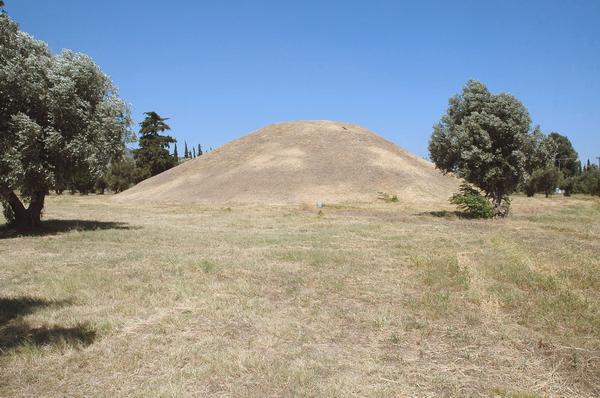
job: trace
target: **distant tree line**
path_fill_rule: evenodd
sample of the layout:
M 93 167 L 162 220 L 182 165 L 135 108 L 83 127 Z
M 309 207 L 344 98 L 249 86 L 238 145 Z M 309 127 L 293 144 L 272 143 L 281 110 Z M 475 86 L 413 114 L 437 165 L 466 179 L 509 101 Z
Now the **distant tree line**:
M 520 189 L 529 196 L 533 196 L 537 193 L 543 193 L 547 197 L 555 193 L 557 189 L 561 190 L 566 197 L 576 193 L 595 195 L 600 195 L 600 180 L 598 172 L 598 166 L 592 163 L 588 160 L 586 165 L 582 166 L 577 153 L 568 137 L 555 132 L 552 132 L 546 138 L 550 151 L 554 155 L 549 163 L 543 166 L 530 171 L 526 176 Z

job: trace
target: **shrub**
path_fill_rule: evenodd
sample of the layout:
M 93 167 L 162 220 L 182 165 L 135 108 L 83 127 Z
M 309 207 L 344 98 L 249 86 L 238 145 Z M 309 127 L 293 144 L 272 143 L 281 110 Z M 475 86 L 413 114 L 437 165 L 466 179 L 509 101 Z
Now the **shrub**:
M 116 193 L 126 190 L 135 183 L 136 178 L 136 174 L 138 171 L 133 160 L 126 158 L 120 161 L 113 162 L 110 167 L 106 177 L 107 184 L 109 189 Z
M 594 165 L 585 168 L 582 174 L 577 178 L 576 185 L 576 191 L 587 194 L 600 196 L 600 169 Z
M 535 180 L 535 185 L 538 191 L 540 191 L 544 193 L 546 197 L 549 197 L 561 183 L 562 179 L 562 174 L 555 166 L 552 166 L 541 169 L 538 169 L 534 171 L 532 175 L 532 179 Z
M 385 192 L 378 192 L 378 199 L 385 201 L 387 203 L 394 203 L 399 202 L 398 196 L 394 194 L 393 195 Z
M 477 218 L 492 218 L 494 215 L 494 211 L 490 201 L 477 190 L 467 183 L 463 183 L 459 188 L 459 192 L 453 195 L 450 199 L 450 203 L 455 204 L 460 210 L 470 217 Z
M 574 177 L 568 177 L 563 179 L 562 184 L 561 182 L 560 187 L 564 192 L 564 196 L 571 196 L 575 189 L 576 182 L 576 178 Z
M 532 176 L 529 176 L 523 184 L 522 183 L 521 189 L 527 196 L 528 197 L 533 197 L 537 191 L 537 188 L 536 183 L 537 183 L 536 179 L 532 178 Z

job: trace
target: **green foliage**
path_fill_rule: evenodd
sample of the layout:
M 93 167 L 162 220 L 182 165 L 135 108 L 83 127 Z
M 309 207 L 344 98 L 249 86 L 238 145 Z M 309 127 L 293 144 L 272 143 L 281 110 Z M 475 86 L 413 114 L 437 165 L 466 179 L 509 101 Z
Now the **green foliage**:
M 144 179 L 159 174 L 175 166 L 178 162 L 170 154 L 168 149 L 170 144 L 177 141 L 171 136 L 159 134 L 171 128 L 166 123 L 167 118 L 162 118 L 155 112 L 145 112 L 146 117 L 140 125 L 140 131 L 139 148 L 133 151 L 136 164 L 139 170 L 137 177 Z
M 203 153 L 202 148 L 200 144 L 198 144 L 197 156 L 201 156 Z
M 543 133 L 539 125 L 536 125 L 525 143 L 524 151 L 527 155 L 525 163 L 525 169 L 526 171 L 525 180 L 537 169 L 545 168 L 554 164 L 557 151 L 557 143 L 548 136 Z
M 600 196 L 600 171 L 597 166 L 593 165 L 589 165 L 585 167 L 583 172 L 577 179 L 575 183 L 575 191 L 587 194 Z
M 101 176 L 95 181 L 94 189 L 97 194 L 99 194 L 103 195 L 108 187 L 108 183 L 106 179 L 106 174 Z
M 571 196 L 571 194 L 575 191 L 577 178 L 572 176 L 571 177 L 567 177 L 563 178 L 561 183 L 559 184 L 560 190 L 561 188 L 564 192 L 564 196 Z
M 174 145 L 174 147 L 173 156 L 176 161 L 180 160 L 179 159 L 178 151 L 176 142 Z
M 78 192 L 83 195 L 87 195 L 92 192 L 93 192 L 96 180 L 102 176 L 94 176 L 86 170 L 78 170 L 78 173 L 74 175 L 71 183 L 69 188 L 74 192 Z
M 571 142 L 567 137 L 553 131 L 548 137 L 555 144 L 557 149 L 555 157 L 555 166 L 567 177 L 571 177 L 579 174 L 579 165 L 577 160 L 578 156 Z
M 109 189 L 116 193 L 124 191 L 133 185 L 139 178 L 137 174 L 139 172 L 136 168 L 134 161 L 128 158 L 123 159 L 112 163 L 106 176 L 106 181 Z
M 555 166 L 550 166 L 545 168 L 535 170 L 531 177 L 537 192 L 543 192 L 547 198 L 550 196 L 560 184 L 562 179 L 562 174 Z
M 535 193 L 542 192 L 548 197 L 554 192 L 557 187 L 560 187 L 563 182 L 563 175 L 553 164 L 545 167 L 536 169 L 528 177 L 527 181 L 524 185 L 524 190 L 528 197 L 534 196 Z M 568 195 L 572 192 L 572 187 L 571 185 Z M 569 188 L 569 185 L 564 185 L 568 188 Z
M 532 155 L 532 136 L 529 132 L 530 117 L 524 105 L 510 94 L 504 93 L 495 95 L 489 92 L 485 85 L 477 81 L 469 81 L 463 89 L 462 93 L 450 99 L 448 111 L 434 129 L 429 145 L 430 156 L 435 165 L 444 172 L 451 172 L 481 189 L 492 200 L 496 214 L 500 216 L 507 213 L 503 207 L 507 204 L 506 198 L 515 190 L 526 174 L 527 159 Z
M 523 184 L 522 189 L 526 194 L 529 197 L 533 197 L 537 191 L 537 189 L 536 180 L 529 176 L 526 182 Z
M 494 210 L 489 200 L 476 189 L 466 183 L 462 183 L 459 189 L 459 192 L 453 195 L 450 199 L 450 203 L 455 205 L 463 212 L 470 217 L 477 218 L 492 218 L 494 215 Z
M 378 195 L 378 199 L 385 201 L 387 203 L 395 203 L 399 201 L 398 196 L 394 194 L 394 195 L 384 192 L 379 192 Z
M 119 97 L 111 81 L 88 56 L 66 50 L 58 55 L 52 55 L 46 44 L 20 31 L 17 25 L 4 12 L 0 16 L 0 194 L 5 204 L 9 204 L 19 224 L 35 225 L 39 223 L 45 195 L 52 189 L 62 190 L 68 182 L 74 182 L 83 175 L 97 177 L 103 174 L 112 158 L 123 152 L 125 142 L 131 139 L 129 108 Z M 23 202 L 29 202 L 29 208 L 25 208 Z

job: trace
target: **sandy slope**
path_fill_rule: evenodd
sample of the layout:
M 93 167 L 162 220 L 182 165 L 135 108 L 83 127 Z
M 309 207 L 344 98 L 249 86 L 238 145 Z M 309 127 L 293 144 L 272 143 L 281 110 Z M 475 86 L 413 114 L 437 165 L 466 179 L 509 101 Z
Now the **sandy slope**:
M 136 186 L 116 196 L 117 201 L 133 201 L 199 203 L 254 203 L 277 204 L 313 202 L 335 203 L 376 200 L 379 191 L 397 194 L 401 202 L 411 202 L 417 200 L 446 200 L 456 188 L 458 183 L 455 178 L 443 175 L 430 163 L 402 149 L 390 142 L 362 127 L 346 123 L 327 121 L 297 121 L 270 125 L 229 143 L 216 150 L 142 182 Z

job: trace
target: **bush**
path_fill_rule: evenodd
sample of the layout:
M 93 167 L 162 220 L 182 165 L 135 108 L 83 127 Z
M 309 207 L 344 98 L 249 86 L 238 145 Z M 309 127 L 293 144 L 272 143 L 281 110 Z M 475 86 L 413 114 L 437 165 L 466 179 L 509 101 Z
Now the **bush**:
M 106 175 L 102 175 L 104 176 L 101 176 L 96 180 L 94 188 L 96 192 L 97 193 L 102 195 L 108 187 L 108 183 L 106 180 Z
M 106 181 L 109 189 L 116 193 L 126 190 L 136 182 L 138 171 L 133 160 L 126 158 L 122 160 L 112 163 L 109 169 L 106 177 Z
M 600 196 L 600 169 L 594 165 L 586 167 L 586 168 L 583 172 L 577 179 L 576 184 L 576 191 L 587 194 Z
M 394 194 L 394 195 L 384 192 L 378 192 L 378 199 L 385 201 L 387 203 L 394 203 L 399 202 L 398 196 Z
M 571 196 L 575 189 L 576 182 L 575 177 L 566 177 L 568 178 L 564 178 L 560 186 L 560 187 L 564 192 L 564 196 Z
M 544 193 L 546 197 L 549 197 L 561 183 L 562 179 L 562 174 L 555 166 L 551 166 L 542 169 L 538 169 L 533 172 L 532 178 L 535 182 L 536 191 Z
M 536 181 L 533 177 L 529 177 L 527 181 L 523 184 L 521 189 L 526 193 L 527 197 L 533 197 L 535 194 L 537 190 Z
M 489 200 L 477 190 L 467 183 L 463 183 L 459 188 L 459 192 L 453 195 L 450 199 L 450 203 L 455 204 L 460 210 L 470 217 L 477 218 L 492 218 L 494 214 L 493 208 Z

